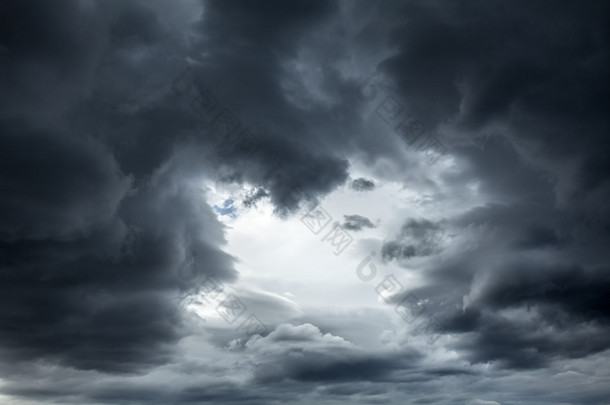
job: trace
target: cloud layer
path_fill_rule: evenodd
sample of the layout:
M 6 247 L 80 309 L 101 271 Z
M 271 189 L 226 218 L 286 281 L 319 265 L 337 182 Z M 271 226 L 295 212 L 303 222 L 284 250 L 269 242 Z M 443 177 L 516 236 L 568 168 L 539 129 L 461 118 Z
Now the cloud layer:
M 0 401 L 18 404 L 269 403 L 436 403 L 441 404 L 606 403 L 608 394 L 609 273 L 610 199 L 608 124 L 608 4 L 603 3 L 469 1 L 457 3 L 418 1 L 371 3 L 363 1 L 164 1 L 30 0 L 0 4 L 0 359 Z M 323 242 L 334 225 L 354 239 L 348 249 L 321 259 L 309 244 L 313 237 Z M 289 230 L 284 250 L 269 244 L 267 210 Z M 329 215 L 325 232 L 305 229 L 301 217 L 317 205 Z M 271 267 L 238 256 L 229 248 L 238 232 L 255 236 L 242 243 L 260 261 L 273 256 Z M 353 278 L 353 292 L 337 281 L 346 268 L 350 277 L 358 267 L 380 276 L 374 283 Z M 240 320 L 227 319 L 235 303 L 244 305 Z M 301 268 L 309 266 L 310 280 L 297 282 Z

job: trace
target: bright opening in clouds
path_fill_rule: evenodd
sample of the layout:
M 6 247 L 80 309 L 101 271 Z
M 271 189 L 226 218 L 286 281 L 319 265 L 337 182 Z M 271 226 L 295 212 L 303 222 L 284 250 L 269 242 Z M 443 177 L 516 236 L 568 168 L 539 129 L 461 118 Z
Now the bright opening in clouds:
M 607 297 L 610 286 L 610 147 L 608 136 L 610 8 L 605 1 L 419 1 L 55 0 L 6 0 L 0 4 L 0 403 L 19 405 L 66 404 L 92 405 L 191 404 L 466 404 L 471 405 L 610 404 L 610 308 Z

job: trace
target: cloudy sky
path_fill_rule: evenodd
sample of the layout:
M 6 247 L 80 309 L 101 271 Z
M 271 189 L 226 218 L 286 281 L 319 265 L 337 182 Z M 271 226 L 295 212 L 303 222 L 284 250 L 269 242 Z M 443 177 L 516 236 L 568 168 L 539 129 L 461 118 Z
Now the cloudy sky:
M 13 405 L 343 404 L 610 404 L 610 145 L 608 137 L 610 8 L 606 1 L 404 1 L 4 0 L 0 4 L 0 403 Z

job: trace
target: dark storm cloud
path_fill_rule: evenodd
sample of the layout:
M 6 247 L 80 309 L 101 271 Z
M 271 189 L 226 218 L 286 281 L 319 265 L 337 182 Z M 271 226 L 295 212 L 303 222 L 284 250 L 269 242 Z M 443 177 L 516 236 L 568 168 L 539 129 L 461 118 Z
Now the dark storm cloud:
M 225 231 L 197 185 L 203 178 L 244 185 L 253 190 L 242 202 L 247 207 L 268 196 L 281 216 L 296 211 L 302 200 L 317 200 L 349 179 L 349 160 L 357 158 L 375 173 L 375 180 L 359 178 L 349 184 L 353 190 L 373 192 L 381 180 L 399 181 L 416 194 L 430 193 L 432 203 L 471 207 L 464 212 L 445 210 L 428 219 L 396 218 L 404 227 L 384 243 L 381 257 L 421 276 L 422 285 L 392 298 L 393 304 L 412 294 L 426 307 L 415 323 L 437 317 L 442 323 L 440 344 L 473 364 L 490 363 L 515 370 L 553 368 L 555 362 L 573 359 L 588 361 L 608 349 L 608 256 L 610 187 L 607 140 L 609 9 L 605 2 L 439 2 L 231 1 L 181 2 L 35 0 L 0 3 L 0 345 L 2 392 L 41 401 L 124 403 L 208 402 L 279 403 L 316 391 L 315 401 L 349 396 L 350 401 L 389 402 L 380 389 L 399 386 L 413 399 L 430 380 L 433 388 L 423 393 L 446 403 L 467 401 L 453 391 L 447 400 L 436 383 L 454 382 L 461 387 L 466 374 L 448 366 L 415 369 L 428 358 L 405 345 L 390 351 L 368 351 L 310 325 L 281 325 L 265 336 L 254 336 L 231 347 L 244 356 L 229 366 L 195 366 L 183 359 L 184 383 L 176 388 L 163 381 L 94 383 L 115 374 L 137 373 L 177 361 L 176 345 L 191 330 L 174 296 L 197 290 L 206 274 L 227 282 L 237 279 L 233 257 L 222 251 Z M 441 136 L 449 157 L 431 171 L 422 169 L 375 113 L 368 116 L 359 86 L 364 75 L 381 73 L 409 113 Z M 251 308 L 272 312 L 274 324 L 299 311 L 278 298 L 243 293 Z M 248 157 L 234 137 L 244 129 L 250 129 L 261 143 Z M 212 122 L 223 109 L 240 122 L 235 132 L 224 134 Z M 204 116 L 191 103 L 198 95 L 211 95 L 219 104 L 211 116 Z M 188 65 L 193 87 L 177 95 L 171 82 Z M 562 397 L 560 401 L 603 403 L 597 387 L 591 393 Z M 373 225 L 366 217 L 346 216 L 346 225 L 354 230 Z M 179 279 L 175 270 L 191 257 L 195 276 Z M 225 378 L 246 367 L 252 379 L 238 385 Z M 212 343 L 226 348 L 230 337 L 212 329 Z M 193 369 L 210 378 L 196 385 Z M 515 381 L 498 389 L 515 393 Z M 442 252 L 443 262 L 431 262 Z
M 509 249 L 517 251 L 523 250 L 550 249 L 557 249 L 561 247 L 567 247 L 572 240 L 569 229 L 568 221 L 557 216 L 557 212 L 543 210 L 539 207 L 520 204 L 505 205 L 501 204 L 491 204 L 484 207 L 478 207 L 455 219 L 454 222 L 458 228 L 465 228 L 475 226 L 484 226 L 493 229 L 501 230 L 500 240 L 493 241 L 497 247 L 501 244 L 506 245 Z
M 243 201 L 244 206 L 248 207 L 255 206 L 257 202 L 263 198 L 268 196 L 268 194 L 264 189 L 260 188 L 256 188 L 250 192 L 249 193 Z
M 364 178 L 359 178 L 354 180 L 351 184 L 351 188 L 358 191 L 369 191 L 374 190 L 376 184 L 372 181 Z
M 419 357 L 418 353 L 414 351 L 399 353 L 393 353 L 381 354 L 365 352 L 341 338 L 328 334 L 322 334 L 318 328 L 310 324 L 296 325 L 281 325 L 266 337 L 252 340 L 246 344 L 247 350 L 255 353 L 260 356 L 265 356 L 258 365 L 255 376 L 256 381 L 270 383 L 276 383 L 287 380 L 291 380 L 307 382 L 320 381 L 382 381 L 390 379 L 395 372 L 406 369 L 409 363 L 416 361 Z
M 222 238 L 222 227 L 215 222 L 211 209 L 196 201 L 190 190 L 179 190 L 173 195 L 159 195 L 158 191 L 150 188 L 137 190 L 132 196 L 124 199 L 117 213 L 109 219 L 105 217 L 103 204 L 94 214 L 92 224 L 76 221 L 77 228 L 67 235 L 63 228 L 45 230 L 45 234 L 16 238 L 23 230 L 2 239 L 2 312 L 0 318 L 0 336 L 3 357 L 15 361 L 42 358 L 79 368 L 121 372 L 130 372 L 169 360 L 175 343 L 181 336 L 182 320 L 177 303 L 169 298 L 180 289 L 191 288 L 191 283 L 181 284 L 175 272 L 181 258 L 181 250 L 185 247 L 199 252 L 196 275 L 211 274 L 226 279 L 233 279 L 232 260 L 217 247 Z M 85 198 L 71 187 L 68 202 L 72 205 Z M 38 183 L 31 179 L 21 186 L 31 193 Z M 95 178 L 85 170 L 86 165 L 82 163 L 80 172 L 88 182 Z M 40 197 L 37 201 L 45 207 L 53 206 L 54 200 Z M 20 166 L 32 170 L 30 159 L 23 159 Z M 58 181 L 54 195 L 61 196 L 61 184 L 72 185 Z M 41 218 L 39 213 L 33 220 L 33 231 L 41 232 L 35 227 Z M 208 228 L 207 235 L 201 235 L 200 226 Z M 49 221 L 53 225 L 54 216 L 46 213 Z M 41 212 L 60 213 L 57 209 Z
M 168 361 L 180 337 L 184 334 L 180 308 L 169 297 L 180 289 L 192 288 L 178 279 L 174 273 L 186 250 L 199 250 L 201 254 L 197 267 L 199 274 L 214 274 L 227 281 L 235 277 L 231 258 L 220 250 L 224 233 L 211 208 L 201 201 L 201 195 L 182 185 L 168 172 L 157 173 L 151 183 L 142 184 L 142 175 L 151 178 L 171 153 L 171 142 L 164 141 L 164 152 L 157 146 L 134 153 L 107 134 L 122 124 L 133 129 L 139 128 L 121 106 L 138 95 L 128 94 L 134 87 L 126 87 L 121 94 L 116 86 L 122 75 L 106 82 L 105 71 L 108 67 L 129 74 L 128 55 L 119 53 L 122 46 L 151 47 L 163 35 L 154 12 L 133 3 L 99 5 L 65 1 L 55 3 L 39 2 L 2 4 L 2 16 L 21 25 L 2 25 L 2 93 L 1 184 L 2 192 L 0 233 L 2 309 L 0 316 L 0 345 L 3 358 L 14 363 L 42 359 L 77 368 L 129 373 Z
M 439 250 L 439 241 L 443 238 L 445 231 L 440 224 L 422 218 L 420 219 L 408 219 L 402 227 L 398 238 L 384 243 L 382 247 L 382 257 L 386 260 L 391 260 L 395 259 L 402 260 L 417 256 L 427 256 Z
M 610 316 L 610 306 L 604 298 L 610 282 L 610 276 L 606 268 L 593 269 L 589 271 L 576 267 L 568 267 L 550 268 L 546 267 L 530 268 L 525 264 L 502 272 L 497 272 L 490 276 L 483 286 L 481 292 L 474 292 L 472 306 L 479 308 L 497 309 L 524 306 L 533 306 L 540 307 L 544 316 L 553 317 L 558 316 L 557 321 L 561 321 L 560 313 L 580 321 L 596 321 L 603 324 L 607 324 Z
M 199 91 L 209 87 L 219 102 L 239 123 L 239 131 L 248 128 L 261 140 L 260 148 L 245 161 L 237 148 L 226 148 L 216 158 L 219 164 L 228 164 L 234 171 L 231 176 L 232 181 L 253 183 L 268 192 L 279 213 L 295 210 L 290 193 L 301 193 L 300 199 L 315 199 L 318 195 L 327 193 L 347 179 L 347 162 L 342 158 L 335 156 L 324 144 L 319 134 L 314 134 L 306 121 L 308 117 L 296 106 L 287 102 L 282 83 L 286 62 L 296 56 L 295 50 L 306 33 L 321 24 L 336 11 L 337 5 L 333 2 L 268 2 L 253 4 L 213 1 L 206 4 L 205 12 L 199 28 L 205 35 L 201 42 L 192 50 L 194 59 L 202 63 L 193 66 L 194 81 Z M 207 131 L 207 137 L 218 137 L 224 135 Z M 203 59 L 199 52 L 204 52 L 209 55 Z M 256 103 L 250 103 L 249 99 L 257 99 Z
M 459 348 L 466 351 L 474 362 L 496 361 L 504 367 L 531 368 L 548 366 L 555 358 L 583 358 L 609 348 L 602 337 L 606 334 L 608 309 L 600 298 L 600 289 L 605 288 L 608 256 L 603 246 L 608 240 L 606 209 L 610 188 L 609 171 L 601 156 L 610 153 L 609 144 L 604 138 L 607 128 L 608 82 L 607 71 L 608 27 L 602 22 L 609 12 L 604 2 L 592 2 L 583 7 L 568 3 L 534 2 L 520 8 L 498 2 L 469 2 L 446 7 L 436 3 L 411 2 L 401 5 L 413 18 L 395 30 L 391 40 L 401 50 L 379 66 L 395 80 L 400 93 L 415 116 L 432 125 L 449 117 L 449 125 L 440 129 L 452 155 L 469 163 L 461 173 L 442 173 L 447 189 L 437 188 L 438 198 L 450 200 L 464 186 L 475 179 L 478 191 L 502 203 L 474 209 L 463 215 L 445 219 L 445 226 L 456 239 L 477 236 L 478 250 L 450 250 L 447 262 L 426 264 L 426 288 L 411 291 L 428 303 L 424 318 L 436 316 L 444 320 L 445 334 L 459 337 Z M 385 243 L 381 254 L 387 259 L 415 257 L 424 247 L 417 248 L 416 241 L 426 238 L 413 232 Z M 470 302 L 465 312 L 457 311 L 446 301 L 460 308 L 463 294 Z M 476 137 L 492 133 L 484 144 L 477 144 Z M 523 320 L 510 311 L 523 311 L 529 315 Z M 548 261 L 568 263 L 573 266 L 550 265 Z
M 2 313 L 0 325 L 3 355 L 15 360 L 45 358 L 79 368 L 126 372 L 167 361 L 182 332 L 178 303 L 167 298 L 178 290 L 192 288 L 192 283 L 180 281 L 174 272 L 186 255 L 196 252 L 196 275 L 212 274 L 228 281 L 235 277 L 231 258 L 219 249 L 224 242 L 223 229 L 199 193 L 179 183 L 177 175 L 189 179 L 198 170 L 213 176 L 227 176 L 213 165 L 226 166 L 233 181 L 250 181 L 268 188 L 274 203 L 285 208 L 284 196 L 298 186 L 310 199 L 328 191 L 347 178 L 345 163 L 317 145 L 301 151 L 302 143 L 284 140 L 283 132 L 291 132 L 296 140 L 307 133 L 295 110 L 285 104 L 277 79 L 282 57 L 288 57 L 296 40 L 315 22 L 333 10 L 332 2 L 304 2 L 288 6 L 281 2 L 253 5 L 234 2 L 207 2 L 204 21 L 199 26 L 180 25 L 163 14 L 164 5 L 135 2 L 88 2 L 62 1 L 52 5 L 46 2 L 3 3 L 1 13 L 11 23 L 2 25 L 3 116 L 2 129 L 2 198 Z M 269 116 L 268 105 L 275 105 L 283 122 L 274 136 L 263 134 L 264 148 L 245 168 L 231 150 L 206 161 L 216 136 L 195 114 L 171 97 L 170 86 L 174 75 L 186 65 L 182 30 L 205 32 L 206 42 L 190 49 L 194 56 L 204 49 L 214 55 L 216 62 L 195 70 L 199 82 L 225 84 L 219 92 L 228 104 L 253 92 L 266 98 L 259 101 Z M 272 118 L 238 104 L 233 108 L 247 122 L 261 126 L 253 117 Z M 182 161 L 172 160 L 182 142 L 192 142 L 191 155 L 184 152 Z M 234 24 L 237 17 L 252 24 Z M 268 174 L 279 163 L 281 171 Z M 200 151 L 200 162 L 191 156 Z
M 4 241 L 59 239 L 71 240 L 77 238 L 96 224 L 112 222 L 120 200 L 124 198 L 130 187 L 130 180 L 121 174 L 117 165 L 108 149 L 94 139 L 86 137 L 77 138 L 54 130 L 30 128 L 26 123 L 17 121 L 2 121 L 0 125 L 3 134 L 0 155 L 3 170 L 0 176 L 3 197 L 0 203 L 0 236 Z
M 505 259 L 506 265 L 490 262 L 469 262 L 474 269 L 466 273 L 460 269 L 464 264 L 456 260 L 445 266 L 437 266 L 428 278 L 428 286 L 410 290 L 396 297 L 392 301 L 406 308 L 409 321 L 424 328 L 424 333 L 453 336 L 456 343 L 450 344 L 464 353 L 466 358 L 475 363 L 493 362 L 500 367 L 520 369 L 547 367 L 555 360 L 561 359 L 582 358 L 610 349 L 607 339 L 609 309 L 603 296 L 608 287 L 608 271 L 604 268 L 594 268 L 587 270 L 574 266 L 555 265 L 551 266 L 524 256 L 522 260 L 509 264 L 510 259 Z M 425 331 L 426 323 L 433 318 L 441 323 L 433 330 Z M 446 277 L 451 270 L 459 273 L 451 279 Z
M 606 338 L 609 329 L 592 327 L 585 323 L 577 323 L 571 322 L 569 327 L 558 327 L 558 323 L 548 322 L 544 317 L 525 320 L 507 318 L 485 314 L 481 316 L 475 329 L 469 334 L 464 335 L 455 346 L 458 350 L 464 351 L 467 359 L 474 363 L 486 363 L 490 362 L 502 368 L 517 369 L 530 369 L 550 366 L 553 361 L 574 358 L 585 358 L 590 355 L 602 352 L 608 348 Z M 446 322 L 451 325 L 452 319 Z
M 392 42 L 401 49 L 399 53 L 383 62 L 381 68 L 392 76 L 417 117 L 432 124 L 451 117 L 454 128 L 442 140 L 453 145 L 452 153 L 473 157 L 475 175 L 501 191 L 517 179 L 531 185 L 534 176 L 521 176 L 509 170 L 522 171 L 526 169 L 499 163 L 505 153 L 497 148 L 478 153 L 470 148 L 464 150 L 457 147 L 466 139 L 487 132 L 496 132 L 516 148 L 522 162 L 527 162 L 530 169 L 542 170 L 554 181 L 557 206 L 572 207 L 575 212 L 586 213 L 604 206 L 609 193 L 606 159 L 610 145 L 604 138 L 608 128 L 606 112 L 610 94 L 606 72 L 609 29 L 603 22 L 609 11 L 605 2 L 589 2 L 585 7 L 565 1 L 551 5 L 545 2 L 533 2 L 517 7 L 507 3 L 470 1 L 445 7 L 433 2 L 410 2 L 403 5 L 405 14 L 419 16 L 394 30 Z M 502 179 L 491 179 L 488 174 L 503 172 Z
M 4 2 L 0 7 L 3 22 L 0 31 L 0 45 L 4 51 L 0 54 L 3 92 L 1 100 L 2 116 L 6 117 L 16 113 L 25 115 L 32 120 L 44 121 L 54 114 L 64 111 L 71 101 L 88 93 L 89 87 L 88 78 L 89 70 L 94 68 L 103 42 L 103 36 L 98 35 L 103 24 L 92 10 L 78 10 L 76 3 L 70 0 L 61 0 L 52 4 L 44 1 L 18 2 Z
M 605 351 L 609 348 L 605 337 L 608 333 L 607 318 L 610 311 L 601 295 L 607 288 L 607 255 L 603 247 L 605 239 L 588 225 L 575 225 L 573 219 L 554 209 L 549 209 L 538 203 L 493 204 L 477 208 L 445 221 L 444 228 L 450 237 L 442 250 L 445 260 L 425 264 L 423 276 L 427 286 L 410 290 L 394 298 L 393 303 L 402 303 L 421 326 L 433 318 L 440 321 L 440 329 L 434 332 L 453 337 L 456 341 L 455 347 L 474 363 L 493 363 L 500 367 L 519 369 L 549 367 L 555 360 L 582 358 Z M 385 258 L 411 258 L 416 250 L 410 239 L 398 239 L 384 244 L 382 252 Z M 433 227 L 434 223 L 429 221 L 403 229 L 402 235 Z M 477 238 L 477 248 L 465 250 L 459 239 Z M 412 307 L 413 297 L 423 303 L 423 307 Z M 562 263 L 581 263 L 568 266 Z
M 365 228 L 373 228 L 376 226 L 368 218 L 358 215 L 344 215 L 344 223 L 342 224 L 342 228 L 354 231 L 359 231 Z
M 501 367 L 520 369 L 547 367 L 555 360 L 581 358 L 607 350 L 608 316 L 610 310 L 602 297 L 608 286 L 608 272 L 605 266 L 606 255 L 598 241 L 586 246 L 580 239 L 588 240 L 588 228 L 573 232 L 569 219 L 557 217 L 557 212 L 520 204 L 516 205 L 490 205 L 484 208 L 476 208 L 461 216 L 448 221 L 446 225 L 451 235 L 469 234 L 475 230 L 478 235 L 478 248 L 471 250 L 452 248 L 451 241 L 445 261 L 428 263 L 423 274 L 427 286 L 408 290 L 391 300 L 406 307 L 410 318 L 414 318 L 423 325 L 432 318 L 440 321 L 440 328 L 434 332 L 456 338 L 455 347 L 474 363 L 494 362 Z M 408 241 L 386 242 L 382 251 L 385 258 L 403 258 L 413 245 Z M 412 306 L 418 299 L 421 307 Z M 563 265 L 578 261 L 583 264 Z

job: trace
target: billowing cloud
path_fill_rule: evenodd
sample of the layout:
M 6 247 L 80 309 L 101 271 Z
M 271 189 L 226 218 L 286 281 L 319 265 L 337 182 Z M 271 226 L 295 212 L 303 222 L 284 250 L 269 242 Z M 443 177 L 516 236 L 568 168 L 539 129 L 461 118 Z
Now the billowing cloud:
M 351 186 L 354 190 L 361 191 L 370 191 L 374 189 L 376 184 L 372 181 L 364 178 L 358 178 L 354 180 L 353 180 L 351 184 Z
M 358 231 L 367 228 L 373 228 L 376 226 L 368 218 L 358 215 L 344 215 L 344 222 L 342 225 L 342 227 L 348 230 L 354 231 Z
M 610 177 L 608 131 L 608 5 L 600 0 L 583 3 L 468 1 L 451 4 L 433 1 L 392 2 L 187 0 L 183 1 L 11 0 L 0 3 L 0 354 L 0 402 L 20 404 L 267 403 L 507 404 L 526 403 L 606 404 L 608 393 L 608 244 L 610 240 Z M 354 278 L 354 269 L 366 269 L 372 279 Z M 349 250 L 333 250 L 340 239 L 350 241 Z

